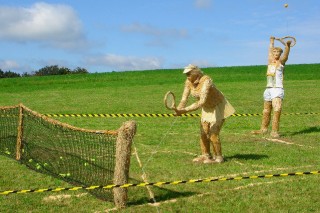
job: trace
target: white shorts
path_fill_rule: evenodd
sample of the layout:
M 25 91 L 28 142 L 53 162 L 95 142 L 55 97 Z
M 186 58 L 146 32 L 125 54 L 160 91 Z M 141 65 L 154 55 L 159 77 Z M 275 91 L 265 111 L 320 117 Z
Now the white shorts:
M 265 101 L 273 101 L 271 100 L 278 97 L 282 99 L 284 98 L 284 89 L 282 88 L 266 88 L 266 90 L 264 92 L 263 96 Z

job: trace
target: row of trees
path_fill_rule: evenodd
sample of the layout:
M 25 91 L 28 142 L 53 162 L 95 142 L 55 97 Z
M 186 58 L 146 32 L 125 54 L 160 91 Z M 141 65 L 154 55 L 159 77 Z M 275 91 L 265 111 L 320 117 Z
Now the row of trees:
M 86 74 L 89 72 L 84 68 L 78 67 L 73 70 L 70 69 L 65 67 L 60 67 L 57 65 L 53 65 L 51 66 L 47 66 L 42 68 L 37 71 L 36 71 L 29 73 L 26 72 L 21 75 L 17 73 L 10 71 L 2 71 L 0 68 L 0 78 L 10 78 L 19 77 L 38 76 L 58 75 L 77 74 Z
M 0 69 L 0 78 L 9 78 L 20 77 L 20 75 L 16 73 L 9 71 L 7 71 L 5 72 Z

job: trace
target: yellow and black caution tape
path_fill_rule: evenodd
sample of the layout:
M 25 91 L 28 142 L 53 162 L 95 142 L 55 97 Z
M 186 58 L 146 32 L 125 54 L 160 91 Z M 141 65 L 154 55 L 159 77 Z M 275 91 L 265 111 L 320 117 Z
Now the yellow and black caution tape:
M 122 113 L 118 113 L 116 114 L 44 114 L 45 116 L 50 117 L 104 117 L 108 118 L 125 117 L 176 117 L 176 115 L 171 113 L 132 113 L 126 114 Z M 180 116 L 183 117 L 198 117 L 201 115 L 199 114 L 184 114 Z
M 22 190 L 14 190 L 0 191 L 0 195 L 18 194 L 29 193 L 36 192 L 34 193 L 49 192 L 72 191 L 74 191 L 82 189 L 88 190 L 101 189 L 124 188 L 135 187 L 156 186 L 167 185 L 173 185 L 189 183 L 213 182 L 220 181 L 242 180 L 247 179 L 269 178 L 274 177 L 280 177 L 297 176 L 315 174 L 320 174 L 320 171 L 313 171 L 309 172 L 299 172 L 279 174 L 258 175 L 248 176 L 244 176 L 224 178 L 215 178 L 195 179 L 178 181 L 158 182 L 151 183 L 145 182 L 133 184 L 127 183 L 129 184 L 117 185 L 109 185 L 105 186 L 101 185 L 93 186 L 80 186 L 76 187 L 58 188 L 36 189 Z
M 176 117 L 176 115 L 172 113 L 131 113 L 125 114 L 127 113 L 103 114 L 99 113 L 96 113 L 92 114 L 44 114 L 45 116 L 50 117 L 75 117 L 73 118 L 80 117 L 90 117 L 88 118 L 99 117 L 111 118 L 122 117 Z M 262 114 L 260 113 L 251 113 L 253 114 L 248 113 L 244 113 L 240 114 L 241 113 L 236 113 L 231 115 L 231 116 L 236 117 L 245 117 L 258 116 L 262 116 Z M 281 115 L 318 115 L 319 113 L 305 112 L 307 113 L 284 113 Z M 200 117 L 201 115 L 200 113 L 196 113 L 194 114 L 183 114 L 179 116 L 181 117 Z

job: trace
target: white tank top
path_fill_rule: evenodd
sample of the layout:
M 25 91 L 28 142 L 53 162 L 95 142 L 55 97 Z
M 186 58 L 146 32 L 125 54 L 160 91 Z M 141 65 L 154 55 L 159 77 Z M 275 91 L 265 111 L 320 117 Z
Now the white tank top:
M 284 66 L 281 64 L 278 66 L 271 64 L 273 65 L 268 65 L 267 76 L 267 86 L 265 86 L 271 88 L 269 87 L 283 88 L 283 76 Z

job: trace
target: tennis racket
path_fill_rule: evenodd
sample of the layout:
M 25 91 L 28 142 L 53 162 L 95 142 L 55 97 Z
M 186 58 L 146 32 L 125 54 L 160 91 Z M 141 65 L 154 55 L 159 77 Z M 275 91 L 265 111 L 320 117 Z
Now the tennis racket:
M 296 39 L 294 37 L 290 36 L 284 36 L 286 37 L 279 38 L 275 38 L 275 40 L 277 40 L 281 42 L 282 44 L 286 46 L 286 42 L 290 40 L 291 40 L 291 42 L 290 46 L 293 47 L 296 43 Z
M 165 107 L 170 110 L 172 110 L 176 109 L 175 96 L 171 91 L 169 91 L 165 94 L 164 101 Z

